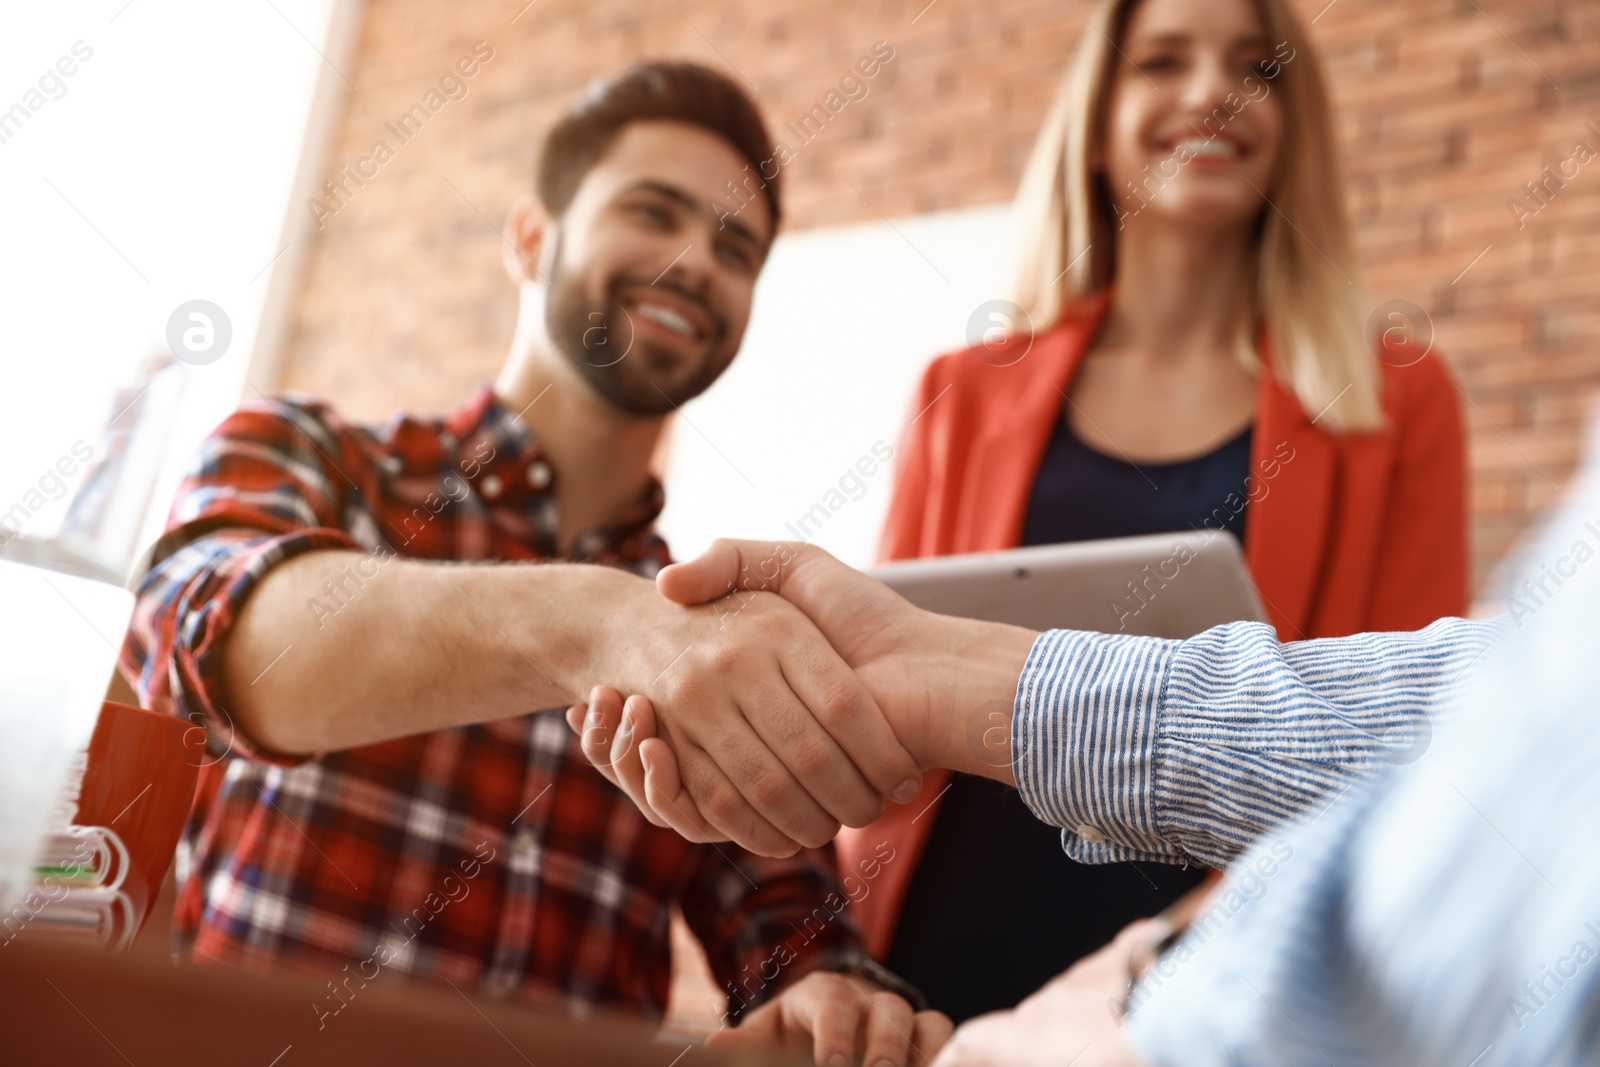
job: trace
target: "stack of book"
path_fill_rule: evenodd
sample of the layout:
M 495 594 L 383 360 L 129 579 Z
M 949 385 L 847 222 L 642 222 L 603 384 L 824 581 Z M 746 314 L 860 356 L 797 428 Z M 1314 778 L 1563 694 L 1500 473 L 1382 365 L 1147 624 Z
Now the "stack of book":
M 141 924 L 148 901 L 138 881 L 129 877 L 132 867 L 127 848 L 115 831 L 101 826 L 65 825 L 52 830 L 46 840 L 44 854 L 35 869 L 36 880 L 20 911 L 28 917 L 28 937 L 113 950 L 129 947 Z
M 68 773 L 65 791 L 38 849 L 31 885 L 16 903 L 0 914 L 0 946 L 22 936 L 29 942 L 73 943 L 117 952 L 130 946 L 155 905 L 193 796 L 198 770 L 184 745 L 188 723 L 107 701 L 102 707 L 91 741 Z

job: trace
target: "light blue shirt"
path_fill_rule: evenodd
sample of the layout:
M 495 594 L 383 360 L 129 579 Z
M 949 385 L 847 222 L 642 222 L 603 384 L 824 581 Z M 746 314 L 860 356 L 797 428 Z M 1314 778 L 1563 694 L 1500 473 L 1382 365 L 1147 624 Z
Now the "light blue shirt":
M 1600 477 L 1598 424 L 1585 472 L 1568 501 L 1527 543 L 1507 585 L 1509 614 L 1492 622 L 1443 620 L 1417 633 L 1374 634 L 1280 645 L 1263 624 L 1231 624 L 1182 642 L 1054 631 L 1038 638 L 1025 670 L 1014 711 L 1014 768 L 1021 794 L 1039 818 L 1062 827 L 1065 850 L 1086 863 L 1140 858 L 1232 866 L 1212 905 L 1132 992 L 1126 1025 L 1151 1065 L 1450 1065 L 1600 1064 Z

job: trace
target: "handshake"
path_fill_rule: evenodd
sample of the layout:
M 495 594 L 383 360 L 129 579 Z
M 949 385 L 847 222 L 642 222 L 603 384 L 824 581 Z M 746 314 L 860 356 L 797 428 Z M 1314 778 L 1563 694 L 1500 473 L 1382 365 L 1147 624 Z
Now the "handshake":
M 828 843 L 842 826 L 863 827 L 881 815 L 888 800 L 907 804 L 921 793 L 922 772 L 939 767 L 980 774 L 1011 784 L 1010 712 L 1019 677 L 1037 634 L 1023 628 L 941 616 L 917 608 L 884 585 L 807 544 L 719 540 L 698 559 L 666 567 L 656 578 L 660 596 L 638 610 L 661 620 L 648 642 L 628 641 L 626 676 L 644 679 L 651 654 L 662 660 L 651 681 L 615 688 L 618 678 L 594 678 L 589 703 L 570 706 L 566 714 L 587 758 L 634 801 L 649 820 L 697 842 L 730 840 L 755 853 L 775 857 Z M 688 641 L 672 656 L 672 643 Z

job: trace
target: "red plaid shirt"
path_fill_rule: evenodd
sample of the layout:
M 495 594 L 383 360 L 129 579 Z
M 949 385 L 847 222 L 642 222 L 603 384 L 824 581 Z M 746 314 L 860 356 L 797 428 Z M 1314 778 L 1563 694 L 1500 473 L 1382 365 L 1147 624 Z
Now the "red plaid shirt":
M 736 1012 L 817 967 L 842 968 L 864 957 L 826 853 L 769 861 L 728 846 L 695 845 L 652 825 L 585 761 L 561 714 L 540 713 L 439 731 L 293 762 L 260 750 L 231 726 L 219 655 L 242 604 L 272 567 L 301 552 L 343 548 L 376 554 L 350 570 L 370 580 L 389 552 L 422 559 L 536 561 L 557 556 L 555 478 L 536 438 L 483 387 L 443 421 L 400 417 L 381 428 L 344 423 L 327 406 L 299 397 L 252 404 L 229 417 L 203 444 L 197 464 L 181 486 L 125 644 L 145 704 L 205 726 L 208 769 L 180 856 L 178 931 L 194 957 L 263 967 L 289 962 L 324 974 L 343 990 L 392 970 L 586 1010 L 598 1007 L 660 1017 L 670 981 L 669 910 L 681 904 Z M 566 558 L 653 575 L 670 557 L 652 525 L 663 503 L 655 483 L 633 512 L 615 526 L 582 534 Z M 340 601 L 331 595 L 311 610 L 331 627 Z M 347 994 L 331 988 L 325 1009 L 334 1014 Z M 292 646 L 275 669 L 293 669 Z

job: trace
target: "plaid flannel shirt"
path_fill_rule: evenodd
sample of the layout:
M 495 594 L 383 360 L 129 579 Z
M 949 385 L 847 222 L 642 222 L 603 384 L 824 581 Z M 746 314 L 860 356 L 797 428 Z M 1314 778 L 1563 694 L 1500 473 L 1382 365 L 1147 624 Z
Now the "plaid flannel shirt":
M 239 410 L 211 434 L 182 485 L 146 578 L 124 649 L 146 706 L 192 720 L 207 731 L 206 770 L 180 853 L 177 936 L 193 958 L 261 967 L 289 964 L 330 978 L 326 1012 L 336 1014 L 355 985 L 388 969 L 586 1012 L 596 1007 L 660 1017 L 670 986 L 669 914 L 675 902 L 702 943 L 734 1017 L 814 968 L 845 969 L 865 958 L 827 851 L 770 861 L 729 846 L 695 845 L 651 824 L 586 761 L 560 713 L 527 714 L 293 761 L 260 749 L 232 727 L 219 656 L 242 605 L 272 567 L 300 553 L 329 548 L 365 551 L 347 579 L 307 606 L 323 626 L 336 626 L 338 609 L 392 554 L 429 560 L 535 561 L 556 558 L 556 478 L 535 437 L 482 386 L 444 420 L 399 417 L 382 427 L 347 424 L 325 405 L 305 398 L 269 398 Z M 655 482 L 623 522 L 581 535 L 565 559 L 620 567 L 650 577 L 670 559 L 652 525 L 663 503 Z M 294 670 L 292 646 L 271 669 Z

